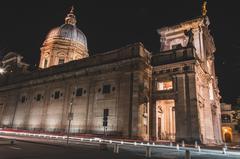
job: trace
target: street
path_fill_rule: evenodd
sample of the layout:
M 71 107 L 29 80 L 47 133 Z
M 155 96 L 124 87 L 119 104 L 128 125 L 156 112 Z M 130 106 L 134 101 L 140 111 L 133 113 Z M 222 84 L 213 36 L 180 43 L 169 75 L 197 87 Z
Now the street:
M 109 159 L 113 158 L 118 159 L 145 159 L 145 148 L 124 147 L 120 147 L 119 154 L 113 154 L 113 146 L 108 146 L 108 150 L 100 150 L 99 145 L 93 144 L 77 144 L 79 145 L 72 144 L 68 146 L 64 144 L 56 144 L 36 143 L 17 141 L 14 142 L 14 144 L 10 144 L 10 140 L 6 139 L 0 139 L 0 159 L 80 159 L 78 158 L 85 159 Z M 179 151 L 168 149 L 154 149 L 152 152 L 152 158 L 165 159 L 184 159 L 185 151 Z M 214 154 L 191 152 L 192 158 L 193 159 L 239 159 L 239 156 L 231 156 L 227 155 L 219 154 L 218 155 Z
M 65 146 L 60 146 L 52 145 L 40 144 L 25 142 L 18 142 L 18 141 L 13 145 L 9 144 L 9 142 L 5 140 L 0 140 L 0 159 L 75 159 L 84 158 L 88 159 L 105 158 L 126 158 L 128 155 L 128 158 L 133 158 L 134 156 L 133 154 L 129 153 L 123 153 L 117 156 L 113 155 L 112 151 L 101 151 L 96 147 L 83 145 L 85 146 L 73 146 L 69 147 Z

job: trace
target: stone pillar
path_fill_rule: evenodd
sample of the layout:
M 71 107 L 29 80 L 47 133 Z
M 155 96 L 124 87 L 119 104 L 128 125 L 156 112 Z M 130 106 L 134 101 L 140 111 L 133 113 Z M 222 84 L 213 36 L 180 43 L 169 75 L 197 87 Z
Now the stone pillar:
M 95 81 L 94 77 L 90 76 L 89 79 L 90 83 L 89 84 L 89 96 L 88 98 L 89 102 L 87 108 L 88 106 L 87 111 L 88 111 L 87 114 L 87 120 L 86 129 L 86 133 L 91 133 L 92 129 L 93 115 L 93 110 L 95 99 L 96 80 Z
M 156 105 L 156 101 L 154 100 L 152 100 L 151 105 L 149 111 L 150 109 L 150 118 L 149 116 L 150 122 L 149 121 L 150 128 L 149 128 L 150 130 L 150 138 L 153 140 L 157 140 L 157 128 L 158 130 L 157 123 L 157 114 Z
M 211 109 L 214 109 L 212 114 L 213 116 L 213 124 L 214 132 L 215 142 L 219 144 L 223 143 L 222 142 L 221 126 L 221 116 L 220 103 L 218 102 L 216 102 L 214 108 Z M 218 99 L 217 99 L 218 101 L 220 100 Z
M 198 116 L 199 116 L 198 111 L 197 98 L 196 89 L 196 80 L 195 73 L 187 73 L 186 81 L 187 95 L 187 102 L 188 114 L 187 112 L 188 118 L 188 129 L 191 130 L 189 134 L 189 141 L 193 143 L 193 142 L 198 141 L 200 141 L 200 123 Z
M 132 130 L 131 135 L 133 138 L 137 138 L 139 134 L 139 121 L 140 123 L 139 114 L 139 106 L 140 108 L 139 101 L 139 74 L 136 72 L 133 73 L 132 94 L 132 120 L 131 122 L 132 126 L 131 124 Z
M 87 98 L 86 113 L 85 126 L 83 132 L 86 133 L 87 133 L 88 129 L 88 119 L 89 113 L 90 101 L 92 84 L 91 81 L 88 83 L 88 87 L 87 91 L 88 93 Z
M 36 89 L 31 89 L 27 91 L 28 97 L 27 96 L 28 101 L 27 101 L 25 114 L 24 119 L 24 125 L 23 127 L 27 129 L 29 129 L 29 125 L 30 115 L 31 110 L 33 106 L 33 102 L 35 93 L 34 90 Z
M 132 107 L 131 101 L 132 97 L 132 92 L 131 94 L 132 88 L 131 73 L 127 72 L 126 72 L 116 76 L 119 76 L 117 89 L 116 89 L 118 93 L 117 92 L 118 99 L 117 110 L 117 130 L 118 132 L 122 132 L 122 135 L 125 137 L 131 137 L 131 121 L 130 117 L 131 113 L 130 111 L 130 107 Z
M 44 97 L 43 100 L 44 98 L 43 107 L 41 121 L 40 128 L 44 129 L 46 132 L 46 126 L 45 126 L 47 114 L 48 107 L 51 99 L 51 90 L 52 92 L 51 82 L 49 85 L 45 86 L 46 88 L 44 93 Z
M 64 87 L 63 92 L 64 96 L 62 110 L 62 115 L 60 125 L 59 129 L 60 128 L 62 132 L 66 132 L 66 131 L 68 127 L 68 125 L 66 125 L 66 124 L 68 120 L 68 115 L 69 111 L 70 103 L 73 97 L 73 103 L 74 101 L 74 97 L 71 91 L 71 85 L 69 86 L 70 85 L 66 83 L 65 85 L 64 83 Z M 67 82 L 71 84 L 70 81 L 67 81 Z M 73 106 L 74 108 L 74 103 Z M 71 133 L 71 130 L 70 131 Z
M 194 143 L 195 140 L 200 141 L 200 125 L 198 115 L 197 103 L 196 90 L 196 84 L 195 73 L 185 73 L 187 74 L 182 74 L 176 75 L 177 79 L 176 88 L 177 93 L 175 110 L 176 112 L 176 141 L 179 141 L 184 140 L 188 142 Z
M 181 141 L 187 137 L 188 137 L 188 132 L 189 130 L 187 128 L 187 111 L 186 94 L 185 78 L 185 74 L 179 74 L 175 76 L 177 77 L 176 82 L 177 80 L 176 89 L 177 91 L 176 98 L 175 104 L 176 103 L 175 107 L 176 117 L 175 115 L 176 123 L 176 140 L 177 142 Z

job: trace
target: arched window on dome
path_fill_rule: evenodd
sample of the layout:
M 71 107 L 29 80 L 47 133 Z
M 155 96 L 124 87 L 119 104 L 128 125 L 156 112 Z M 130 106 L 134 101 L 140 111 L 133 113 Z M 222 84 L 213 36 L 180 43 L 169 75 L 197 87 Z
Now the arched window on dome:
M 59 58 L 58 60 L 58 64 L 64 64 L 65 60 L 64 58 Z
M 48 66 L 48 59 L 46 57 L 44 60 L 44 66 L 42 67 L 47 68 Z
M 58 52 L 57 57 L 56 61 L 57 59 L 56 63 L 57 65 L 64 64 L 66 61 L 65 57 L 66 59 L 66 54 L 63 53 L 63 52 Z

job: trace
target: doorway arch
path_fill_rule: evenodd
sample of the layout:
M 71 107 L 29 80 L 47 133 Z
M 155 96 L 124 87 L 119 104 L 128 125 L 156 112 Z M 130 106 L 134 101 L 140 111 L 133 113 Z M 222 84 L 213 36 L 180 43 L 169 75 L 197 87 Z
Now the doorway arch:
M 229 143 L 233 142 L 232 141 L 232 128 L 230 127 L 222 127 L 223 141 Z
M 225 142 L 230 143 L 231 143 L 231 134 L 229 132 L 225 133 L 225 137 L 224 135 L 225 139 Z

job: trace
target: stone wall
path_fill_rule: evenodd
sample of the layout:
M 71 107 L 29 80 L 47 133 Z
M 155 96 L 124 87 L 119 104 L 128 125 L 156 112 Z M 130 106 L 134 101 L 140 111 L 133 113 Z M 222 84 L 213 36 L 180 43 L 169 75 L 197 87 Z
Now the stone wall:
M 148 133 L 143 133 L 144 126 L 141 111 L 142 104 L 141 99 L 140 85 L 145 79 L 149 79 L 151 67 L 148 65 L 149 53 L 143 48 L 142 44 L 135 44 L 110 53 L 110 54 L 101 55 L 67 64 L 63 68 L 61 65 L 31 73 L 25 75 L 25 77 L 10 77 L 6 80 L 2 80 L 6 83 L 0 87 L 0 95 L 1 99 L 0 103 L 4 103 L 4 111 L 1 122 L 2 127 L 11 127 L 17 129 L 37 130 L 55 132 L 65 132 L 68 126 L 68 114 L 70 110 L 70 103 L 72 102 L 73 119 L 71 122 L 71 133 L 84 133 L 103 134 L 103 109 L 109 109 L 108 124 L 107 130 L 108 134 L 128 137 L 141 138 L 147 138 Z M 103 93 L 104 85 L 110 85 L 110 89 L 108 93 Z M 82 90 L 81 95 L 77 94 L 78 87 Z M 119 55 L 123 58 L 110 60 Z M 81 62 L 85 63 L 85 67 Z

